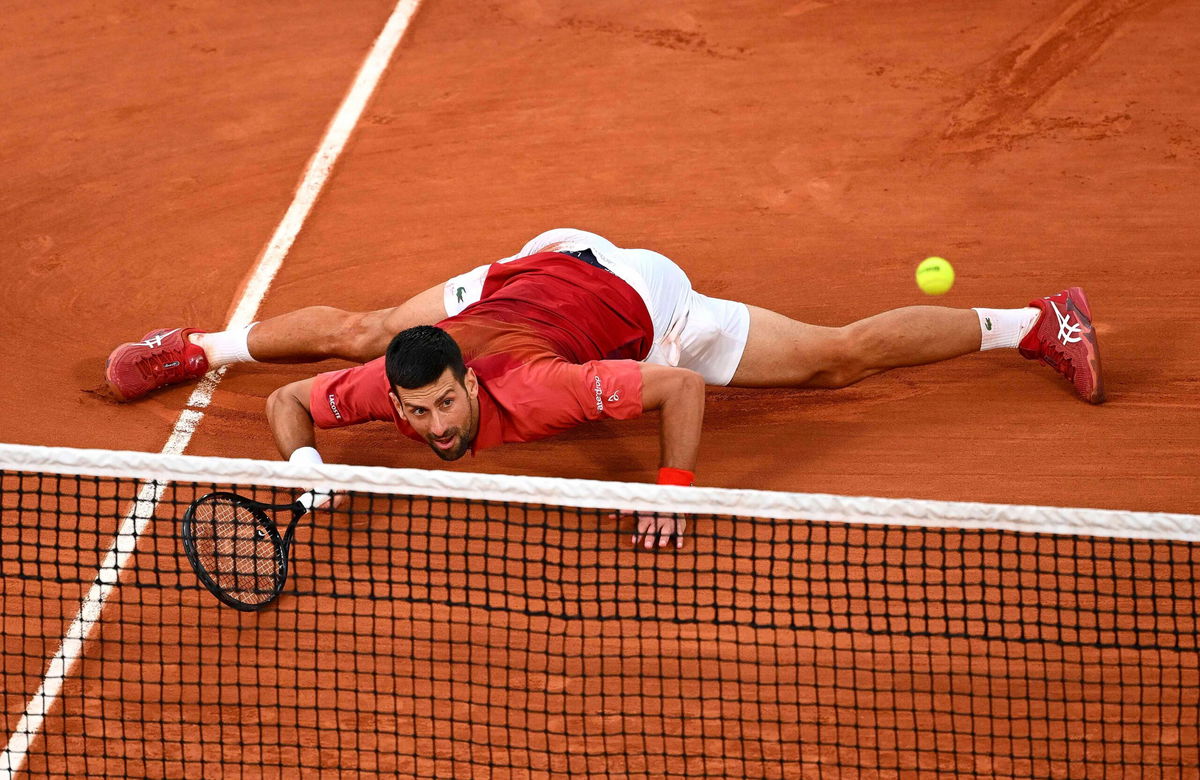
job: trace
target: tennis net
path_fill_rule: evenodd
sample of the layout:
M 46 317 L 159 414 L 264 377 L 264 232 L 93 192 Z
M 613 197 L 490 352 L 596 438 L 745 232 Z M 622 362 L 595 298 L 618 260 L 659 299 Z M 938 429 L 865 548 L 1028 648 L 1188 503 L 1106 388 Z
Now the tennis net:
M 0 778 L 57 775 L 100 777 L 292 776 L 317 772 L 414 777 L 1197 777 L 1200 753 L 1200 519 L 1196 516 L 895 500 L 657 486 L 0 445 L 4 748 Z M 201 588 L 179 546 L 179 521 L 200 494 L 228 489 L 267 503 L 284 503 L 316 484 L 350 494 L 348 505 L 302 518 L 292 551 L 292 569 L 280 600 L 262 612 L 237 612 Z M 610 509 L 687 512 L 691 520 L 684 549 L 654 553 L 631 547 L 631 521 Z

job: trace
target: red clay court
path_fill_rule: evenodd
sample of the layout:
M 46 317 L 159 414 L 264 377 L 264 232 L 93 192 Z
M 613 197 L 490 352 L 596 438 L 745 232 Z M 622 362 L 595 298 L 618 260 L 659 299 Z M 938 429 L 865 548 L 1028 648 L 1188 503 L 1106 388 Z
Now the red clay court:
M 422 0 L 254 318 L 319 303 L 355 310 L 387 307 L 458 272 L 513 253 L 541 230 L 570 225 L 671 256 L 699 290 L 830 326 L 913 303 L 1012 308 L 1077 283 L 1086 289 L 1098 324 L 1109 400 L 1098 408 L 1079 402 L 1059 376 L 1012 354 L 988 353 L 878 377 L 841 391 L 710 389 L 697 483 L 711 487 L 1188 514 L 1200 513 L 1197 317 L 1200 178 L 1200 4 L 1165 0 L 1035 0 L 1031 2 L 851 2 L 847 0 L 612 2 Z M 160 326 L 220 327 L 230 318 L 343 98 L 396 5 L 389 1 L 161 4 L 9 1 L 0 30 L 0 145 L 5 151 L 0 276 L 0 442 L 160 452 L 190 398 L 185 386 L 124 406 L 104 396 L 103 361 L 110 348 Z M 355 620 L 445 622 L 448 635 L 401 637 L 371 650 L 395 660 L 398 679 L 436 681 L 419 695 L 444 697 L 436 682 L 456 668 L 437 643 L 484 647 L 511 689 L 522 688 L 531 658 L 596 658 L 635 635 L 643 659 L 688 630 L 716 676 L 745 637 L 697 613 L 649 628 L 619 610 L 598 629 L 508 660 L 466 612 L 439 617 L 413 590 L 472 587 L 469 576 L 501 549 L 571 591 L 554 599 L 613 599 L 623 584 L 661 585 L 659 610 L 692 585 L 681 573 L 707 567 L 767 588 L 775 564 L 754 569 L 763 544 L 862 550 L 864 571 L 913 561 L 888 558 L 888 544 L 932 549 L 904 533 L 846 530 L 745 528 L 722 548 L 723 520 L 713 519 L 683 565 L 620 551 L 613 581 L 579 582 L 572 545 L 604 549 L 604 518 L 569 513 L 513 541 L 493 514 L 474 543 L 438 548 L 446 528 L 471 514 L 427 510 L 402 556 L 351 549 L 333 525 L 313 528 L 313 548 L 346 553 L 325 565 L 315 556 L 295 598 L 315 603 L 314 646 L 288 650 L 256 623 L 252 645 L 288 669 L 354 640 Z M 83 520 L 33 535 L 4 517 L 5 548 L 19 544 L 78 572 L 47 584 L 13 552 L 3 557 L 24 580 L 4 588 L 6 648 L 23 635 L 25 668 L 3 670 L 6 739 L 93 577 L 132 494 L 102 491 L 58 501 Z M 1077 777 L 1063 755 L 998 767 L 906 764 L 904 740 L 854 756 L 805 749 L 805 729 L 754 736 L 790 751 L 728 764 L 603 764 L 636 728 L 624 721 L 616 743 L 581 746 L 584 765 L 501 761 L 494 777 L 607 772 L 614 776 L 1024 776 L 1055 772 Z M 588 426 L 544 442 L 494 450 L 444 467 L 452 471 L 649 482 L 657 465 L 656 420 Z M 189 455 L 277 459 L 262 407 L 273 388 L 314 373 L 312 367 L 238 366 L 218 384 L 186 449 Z M 1197 777 L 1197 642 L 1194 580 L 1200 552 L 1171 546 L 1178 680 L 1156 680 L 1184 710 L 1173 737 L 1139 724 L 1141 738 L 1173 753 L 1161 776 Z M 117 587 L 100 623 L 237 627 L 180 569 L 168 529 L 137 554 L 169 568 L 148 603 Z M 431 469 L 429 453 L 382 425 L 328 433 L 320 442 L 328 462 Z M 105 667 L 101 649 L 81 666 L 122 683 L 89 706 L 139 723 L 135 685 L 157 661 L 138 657 L 139 633 Z M 374 598 L 355 603 L 356 584 L 320 585 L 353 571 L 356 553 L 390 579 L 414 555 L 425 573 L 449 564 L 449 581 L 407 579 L 404 607 Z M 808 622 L 805 653 L 744 659 L 758 669 L 819 668 L 836 678 L 839 623 Z M 471 753 L 346 768 L 402 776 L 484 776 L 487 760 Z M 584 668 L 541 669 L 540 689 L 610 700 L 582 717 L 619 718 L 620 690 L 588 689 Z M 180 756 L 122 755 L 114 774 L 188 774 L 187 737 L 156 735 Z M 912 269 L 929 254 L 949 258 L 959 277 L 948 295 L 931 302 L 913 283 Z M 55 758 L 84 750 L 84 735 L 63 733 L 64 746 L 26 767 L 33 776 L 80 773 Z M 413 756 L 438 743 L 435 724 L 475 722 L 457 709 L 415 726 Z M 1057 554 L 1057 542 L 1019 538 L 974 557 Z M 802 701 L 738 715 L 747 722 L 803 721 Z M 470 680 L 487 723 L 522 704 L 490 701 L 486 681 Z M 1074 659 L 1095 671 L 1128 661 L 1119 647 Z M 243 716 L 286 704 L 247 692 L 235 705 Z M 874 637 L 872 653 L 944 651 Z M 858 700 L 838 677 L 835 690 L 866 711 L 918 704 Z M 529 606 L 540 631 L 552 636 L 561 614 Z M 396 733 L 393 722 L 337 725 L 347 733 Z M 662 693 L 663 701 L 687 701 L 703 674 Z M 305 635 L 303 605 L 289 607 L 287 638 Z M 266 686 L 286 697 L 317 683 L 290 679 Z M 790 626 L 757 626 L 753 641 L 769 643 Z M 493 571 L 508 592 L 521 584 L 519 571 Z M 865 734 L 853 729 L 821 739 L 844 746 Z M 500 744 L 503 733 L 472 734 L 467 744 Z M 550 743 L 523 747 L 550 755 L 576 749 Z M 963 611 L 964 627 L 988 616 L 983 606 Z M 562 560 L 540 561 L 549 535 Z M 971 559 L 974 541 L 954 538 L 959 554 Z M 506 635 L 534 627 L 486 623 Z M 817 573 L 787 565 L 796 582 Z M 881 598 L 867 586 L 848 599 Z M 371 750 L 407 750 L 386 739 Z M 696 726 L 708 740 L 719 721 Z

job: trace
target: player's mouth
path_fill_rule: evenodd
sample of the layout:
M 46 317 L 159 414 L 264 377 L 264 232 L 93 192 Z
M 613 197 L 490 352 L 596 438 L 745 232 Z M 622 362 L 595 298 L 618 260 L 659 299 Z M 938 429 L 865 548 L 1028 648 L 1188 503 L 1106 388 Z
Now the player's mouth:
M 427 436 L 427 440 L 436 455 L 443 460 L 452 461 L 461 458 L 465 453 L 467 448 L 460 433 L 456 432 L 447 436 L 441 437 Z

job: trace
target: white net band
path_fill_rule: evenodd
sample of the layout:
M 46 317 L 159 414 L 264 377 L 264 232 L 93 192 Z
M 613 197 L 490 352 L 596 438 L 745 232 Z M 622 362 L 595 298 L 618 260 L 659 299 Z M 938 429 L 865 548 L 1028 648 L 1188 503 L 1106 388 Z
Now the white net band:
M 159 482 L 209 482 L 264 485 L 303 489 L 319 486 L 329 490 L 508 502 L 592 509 L 883 524 L 952 528 L 975 528 L 1108 537 L 1200 541 L 1200 515 L 1027 505 L 1016 505 L 698 487 L 659 486 L 651 484 L 325 464 L 313 465 L 272 461 L 120 451 L 0 444 L 0 469 L 59 474 L 77 474 L 100 477 L 126 477 Z

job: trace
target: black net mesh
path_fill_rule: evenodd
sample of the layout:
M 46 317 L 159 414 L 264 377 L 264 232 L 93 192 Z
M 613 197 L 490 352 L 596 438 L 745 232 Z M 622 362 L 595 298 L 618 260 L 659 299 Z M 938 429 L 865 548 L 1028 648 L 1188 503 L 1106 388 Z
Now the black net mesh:
M 345 509 L 317 512 L 300 522 L 285 593 L 263 613 L 241 613 L 220 604 L 199 585 L 179 547 L 178 524 L 188 503 L 207 491 L 232 489 L 265 503 L 287 503 L 294 491 L 240 485 L 170 484 L 146 508 L 154 513 L 123 566 L 74 665 L 52 664 L 143 484 L 134 480 L 0 472 L 4 733 L 12 736 L 4 759 L 32 776 L 148 777 L 289 776 L 319 772 L 424 777 L 1196 777 L 1200 758 L 1200 547 L 1197 543 L 704 516 L 692 519 L 684 549 L 655 553 L 631 548 L 631 523 L 603 512 L 527 504 L 355 494 Z M 36 693 L 62 685 L 43 717 L 21 721 Z

